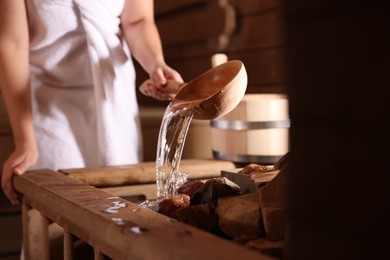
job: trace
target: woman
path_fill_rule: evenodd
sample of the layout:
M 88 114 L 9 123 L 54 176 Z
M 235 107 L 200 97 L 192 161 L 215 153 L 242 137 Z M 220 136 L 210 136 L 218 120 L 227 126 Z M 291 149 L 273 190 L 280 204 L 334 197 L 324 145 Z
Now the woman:
M 1 0 L 0 5 L 0 84 L 13 132 L 15 149 L 3 165 L 2 182 L 2 190 L 13 204 L 19 203 L 12 181 L 14 174 L 23 174 L 27 169 L 48 168 L 55 169 L 107 165 L 134 164 L 141 160 L 141 143 L 137 103 L 135 91 L 135 75 L 131 55 L 137 60 L 155 83 L 149 91 L 157 99 L 168 99 L 172 97 L 162 91 L 168 79 L 183 81 L 179 73 L 167 66 L 164 60 L 160 39 L 153 17 L 153 0 Z

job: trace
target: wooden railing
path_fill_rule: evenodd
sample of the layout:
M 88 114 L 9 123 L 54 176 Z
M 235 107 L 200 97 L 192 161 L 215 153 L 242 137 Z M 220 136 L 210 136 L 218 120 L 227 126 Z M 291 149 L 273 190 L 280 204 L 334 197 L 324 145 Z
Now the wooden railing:
M 54 222 L 64 229 L 63 251 L 64 259 L 74 259 L 74 250 L 76 243 L 83 241 L 92 247 L 94 252 L 91 258 L 98 259 L 110 258 L 115 259 L 270 259 L 268 257 L 216 236 L 162 215 L 92 186 L 71 178 L 72 173 L 67 175 L 50 170 L 40 170 L 29 172 L 14 179 L 15 188 L 23 195 L 23 244 L 26 260 L 33 259 L 53 259 L 50 255 L 49 223 Z M 112 175 L 112 179 L 120 179 L 121 174 Z M 137 176 L 140 168 L 136 168 L 134 171 Z M 31 209 L 36 210 L 33 217 Z M 84 175 L 80 172 L 79 177 Z

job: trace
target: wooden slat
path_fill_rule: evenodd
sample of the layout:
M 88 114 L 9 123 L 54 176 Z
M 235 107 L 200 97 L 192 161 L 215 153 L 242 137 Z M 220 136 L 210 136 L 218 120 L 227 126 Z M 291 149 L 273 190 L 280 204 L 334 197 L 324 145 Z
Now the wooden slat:
M 26 238 L 28 241 L 28 245 L 26 253 L 29 255 L 29 259 L 34 260 L 34 259 L 39 260 L 47 260 L 50 258 L 49 255 L 49 220 L 38 211 L 34 209 L 30 209 L 27 213 L 28 238 Z
M 94 247 L 98 248 L 106 255 L 115 259 L 153 259 L 157 256 L 161 259 L 237 259 L 237 257 L 244 259 L 269 259 L 268 257 L 235 244 L 180 222 L 172 221 L 164 216 L 119 198 L 112 199 L 111 195 L 94 187 L 81 183 L 62 174 L 48 170 L 29 172 L 14 179 L 15 188 L 24 195 L 29 204 L 41 211 L 48 217 Z M 127 207 L 120 208 L 117 213 L 109 214 L 104 211 L 113 206 L 113 202 L 122 203 Z M 119 218 L 123 221 L 123 225 L 114 222 L 113 218 Z
M 64 260 L 73 260 L 73 238 L 72 234 L 69 231 L 65 230 L 64 231 Z
M 280 84 L 284 84 L 283 69 L 283 54 L 281 48 L 271 48 L 273 49 L 256 50 L 244 52 L 237 54 L 233 53 L 229 55 L 231 59 L 240 59 L 244 64 L 247 71 L 248 79 L 248 84 L 255 85 L 267 85 L 274 84 L 272 85 Z
M 255 15 L 242 17 L 239 21 L 240 27 L 231 37 L 229 45 L 225 51 L 230 52 L 245 51 L 253 49 L 269 48 L 271 47 L 280 46 L 283 44 L 282 25 L 282 11 L 283 10 L 279 9 L 271 12 L 257 14 Z
M 109 187 L 101 188 L 101 191 L 102 190 L 113 195 L 114 196 L 126 197 L 131 196 L 143 195 L 148 199 L 156 199 L 157 195 L 157 191 L 156 184 L 141 184 L 139 185 L 130 185 L 114 187 Z
M 238 19 L 239 27 L 230 36 L 228 46 L 220 51 L 231 52 L 244 51 L 250 49 L 268 48 L 271 47 L 280 46 L 283 44 L 282 29 L 282 9 L 277 9 L 271 12 L 261 13 L 254 15 L 242 17 Z M 216 45 L 212 46 L 212 37 L 216 38 L 217 34 L 208 36 L 209 38 L 202 37 L 203 41 L 199 42 L 190 42 L 190 37 L 196 37 L 196 35 L 187 36 L 185 33 L 179 37 L 186 37 L 176 42 L 183 43 L 179 45 L 177 44 L 170 48 L 169 43 L 163 39 L 165 54 L 169 59 L 185 58 L 208 55 L 215 52 L 219 51 L 216 47 Z M 172 30 L 171 33 L 176 34 L 176 30 Z M 208 22 L 214 21 L 214 18 Z
M 282 7 L 282 0 L 244 0 L 246 1 L 240 0 L 229 0 L 229 3 L 234 6 L 235 10 L 236 9 L 239 16 L 245 16 L 269 11 L 273 9 Z
M 22 204 L 22 233 L 24 238 L 22 242 L 23 250 L 23 259 L 27 260 L 31 260 L 30 259 L 28 252 L 30 252 L 29 240 L 28 223 L 28 212 L 30 209 L 30 207 L 28 206 L 26 201 L 24 197 L 23 199 Z
M 233 31 L 235 24 L 235 18 L 233 10 L 230 6 L 223 6 L 211 4 L 203 8 L 194 10 L 190 12 L 181 12 L 158 20 L 157 25 L 164 46 L 175 45 L 182 43 L 207 39 L 213 37 L 217 37 L 221 35 L 227 34 Z
M 101 251 L 96 248 L 94 248 L 94 260 L 104 260 L 104 256 Z
M 154 2 L 155 8 L 155 12 L 157 16 L 167 12 L 178 11 L 182 10 L 183 9 L 190 8 L 194 6 L 205 4 L 206 3 L 211 1 L 209 0 L 155 0 Z
M 216 44 L 212 45 L 210 43 L 210 39 L 205 39 L 202 41 L 190 42 L 174 46 L 164 46 L 164 52 L 167 59 L 171 61 L 174 60 L 187 60 L 198 57 L 202 57 L 210 59 L 213 53 L 217 53 Z
M 136 184 L 155 183 L 156 179 L 156 162 L 146 162 L 141 164 L 118 167 L 103 167 L 93 168 L 71 169 L 65 169 L 60 171 L 71 178 L 94 186 L 115 186 L 127 184 Z M 233 162 L 208 159 L 187 159 L 185 160 L 181 160 L 180 167 L 180 171 L 187 172 L 189 173 L 189 178 L 196 179 L 203 178 L 207 178 L 219 176 L 222 169 L 231 169 L 235 167 Z

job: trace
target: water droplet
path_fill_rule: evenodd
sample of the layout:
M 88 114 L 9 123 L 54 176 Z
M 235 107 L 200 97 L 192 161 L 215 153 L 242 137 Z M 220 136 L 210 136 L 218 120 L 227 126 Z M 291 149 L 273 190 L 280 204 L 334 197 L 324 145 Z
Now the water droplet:
M 121 218 L 112 218 L 112 220 L 115 224 L 120 225 L 124 225 L 125 223 L 125 221 Z
M 168 217 L 167 222 L 174 223 L 178 222 L 174 219 L 170 218 L 169 218 Z
M 149 231 L 145 228 L 140 227 L 136 226 L 132 227 L 130 229 L 133 233 L 138 234 L 140 234 L 148 232 Z
M 137 212 L 141 210 L 139 208 L 135 208 L 131 211 L 133 212 Z
M 112 206 L 107 208 L 103 211 L 110 214 L 113 214 L 118 213 L 118 209 L 123 208 L 127 206 L 127 204 L 119 201 L 111 202 Z

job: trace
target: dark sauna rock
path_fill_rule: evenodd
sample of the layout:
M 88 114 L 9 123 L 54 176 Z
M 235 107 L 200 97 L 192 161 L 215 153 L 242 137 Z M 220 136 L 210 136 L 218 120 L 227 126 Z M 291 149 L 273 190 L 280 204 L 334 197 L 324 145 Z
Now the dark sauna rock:
M 218 215 L 216 214 L 214 206 L 211 204 L 201 204 L 197 205 L 191 206 L 184 208 L 178 210 L 174 213 L 173 218 L 185 223 L 196 227 L 206 231 L 211 232 L 217 228 L 218 222 Z
M 249 175 L 252 173 L 257 172 L 267 172 L 273 170 L 273 169 L 267 166 L 253 163 L 247 165 L 241 170 L 238 173 Z
M 190 198 L 188 195 L 184 194 L 180 194 L 176 195 L 170 196 L 164 198 L 159 201 L 158 206 L 158 212 L 167 216 L 172 217 L 175 212 L 179 209 L 181 209 L 189 206 L 190 202 Z
M 252 238 L 256 238 L 260 236 L 260 234 L 264 234 L 264 230 L 260 218 L 261 218 L 259 206 L 259 197 L 257 193 L 252 193 L 239 196 L 229 197 L 224 197 L 219 199 L 217 206 L 216 211 L 219 217 L 219 226 L 221 230 L 225 233 L 227 237 L 234 238 L 245 237 Z
M 286 175 L 288 172 L 288 166 L 284 165 L 283 167 L 271 182 L 262 187 L 259 191 L 260 209 L 265 230 L 267 239 L 271 241 L 281 241 L 285 239 L 286 227 L 288 222 L 286 206 L 286 202 L 287 196 L 286 192 L 287 184 Z
M 275 170 L 279 170 L 283 168 L 283 167 L 287 165 L 287 164 L 290 159 L 288 159 L 292 156 L 290 156 L 290 152 L 288 152 L 277 161 L 274 164 L 274 168 Z
M 237 196 L 240 192 L 240 188 L 238 185 L 224 177 L 220 177 L 218 178 L 214 178 L 209 180 L 201 187 L 197 191 L 191 199 L 191 205 L 206 203 L 211 203 L 215 205 L 220 197 L 227 196 Z
M 190 180 L 192 181 L 188 181 L 178 188 L 178 193 L 190 195 L 189 196 L 192 198 L 194 195 L 199 189 L 201 187 L 204 185 L 204 182 L 203 182 L 199 180 Z

